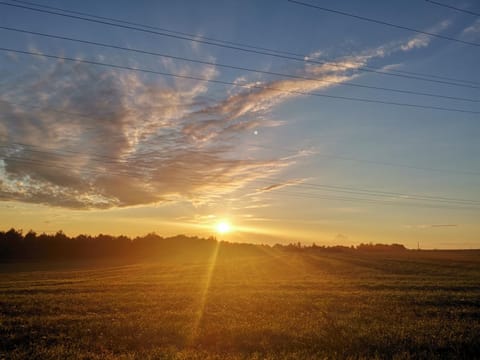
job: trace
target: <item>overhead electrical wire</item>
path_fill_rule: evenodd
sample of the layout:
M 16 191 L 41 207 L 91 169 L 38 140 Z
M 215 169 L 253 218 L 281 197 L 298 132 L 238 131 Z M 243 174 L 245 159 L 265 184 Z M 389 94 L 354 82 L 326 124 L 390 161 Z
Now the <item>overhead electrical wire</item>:
M 90 13 L 75 11 L 57 7 L 50 6 L 33 2 L 20 0 L 10 0 L 10 2 L 22 3 L 48 9 L 58 10 L 63 12 L 80 15 L 83 15 L 98 19 L 113 21 L 120 23 L 137 26 L 140 26 L 147 29 L 151 29 L 169 32 L 173 34 L 182 35 L 190 37 L 193 42 L 196 39 L 202 39 L 230 45 L 235 45 L 260 50 L 268 51 L 274 53 L 297 56 L 308 62 L 309 61 L 305 59 L 306 55 L 283 50 L 278 50 L 244 43 L 222 40 L 217 38 L 213 38 L 200 35 L 187 33 L 161 27 L 143 24 L 110 17 L 100 16 Z M 420 76 L 454 81 L 480 85 L 480 83 L 469 80 L 422 73 L 401 70 L 395 69 L 397 70 L 389 70 L 396 73 Z M 379 70 L 372 67 L 364 66 L 365 69 Z
M 291 196 L 297 198 L 316 199 L 331 200 L 352 202 L 359 203 L 367 203 L 373 205 L 386 205 L 406 207 L 423 208 L 443 209 L 462 210 L 474 210 L 478 211 L 480 208 L 472 206 L 461 206 L 443 205 L 421 204 L 417 204 L 399 203 L 391 201 L 377 200 L 362 199 L 358 198 L 336 196 L 320 195 L 308 193 L 292 192 L 282 191 L 276 195 L 282 195 Z
M 319 97 L 348 101 L 379 104 L 413 108 L 434 110 L 450 112 L 456 112 L 470 114 L 480 114 L 480 111 L 462 109 L 427 105 L 408 103 L 389 101 L 344 96 L 323 94 L 318 93 L 293 90 L 287 90 L 270 86 L 265 86 L 254 84 L 241 84 L 227 81 L 203 78 L 195 76 L 176 74 L 128 66 L 107 63 L 96 61 L 53 55 L 40 52 L 29 51 L 0 47 L 0 51 L 9 52 L 42 57 L 60 60 L 112 68 L 138 72 L 158 75 L 168 77 L 180 78 L 199 81 L 245 88 L 252 89 L 272 90 L 282 93 Z
M 209 40 L 204 40 L 200 37 L 190 35 L 186 36 L 173 33 L 168 33 L 165 31 L 156 31 L 141 25 L 143 28 L 111 22 L 120 20 L 107 18 L 111 21 L 98 20 L 81 16 L 73 15 L 68 14 L 69 10 L 60 10 L 68 13 L 60 13 L 44 9 L 34 8 L 28 6 L 0 1 L 0 5 L 20 8 L 49 14 L 59 16 L 121 28 L 143 32 L 151 34 L 210 45 L 244 52 L 269 56 L 279 58 L 306 63 L 319 64 L 333 66 L 345 69 L 347 67 L 341 63 L 309 59 L 308 55 L 296 56 L 298 55 L 291 56 L 275 52 L 275 50 L 270 50 L 266 51 L 253 49 L 252 47 L 246 48 L 239 45 L 231 45 L 224 43 L 216 42 Z M 448 79 L 444 77 L 427 75 L 425 74 L 413 75 L 413 73 L 397 71 L 391 72 L 376 68 L 365 66 L 355 68 L 355 71 L 367 72 L 396 77 L 412 79 L 422 81 L 467 88 L 476 89 L 480 89 L 480 83 L 457 79 L 445 80 L 440 80 L 441 78 Z M 42 6 L 35 3 L 35 6 Z
M 475 16 L 480 17 L 480 13 L 474 12 L 466 9 L 460 8 L 447 4 L 432 0 L 425 0 L 425 1 L 442 7 L 451 9 L 456 11 L 466 13 Z
M 480 175 L 480 171 L 466 171 L 449 169 L 426 167 L 395 163 L 391 162 L 357 158 L 355 157 L 321 153 L 313 155 L 316 157 L 331 158 L 331 159 L 354 162 L 375 165 L 385 166 L 397 168 L 403 168 L 430 172 L 454 174 L 472 175 L 476 176 Z M 49 108 L 44 108 L 38 105 L 12 103 L 18 105 L 29 107 L 40 108 L 43 110 L 41 111 L 52 112 L 76 117 L 87 118 L 97 117 L 94 114 L 82 114 L 56 110 Z M 266 149 L 278 151 L 279 150 L 294 152 L 303 151 L 300 149 L 292 149 L 283 147 L 262 145 L 258 144 L 247 143 L 245 145 L 256 148 Z M 82 126 L 81 130 L 94 131 L 98 131 L 103 129 L 93 126 Z M 151 151 L 147 153 L 142 153 L 138 155 L 155 155 L 159 151 Z M 24 146 L 33 146 L 33 145 L 24 143 L 14 142 L 13 144 Z M 0 102 L 13 103 L 12 102 L 0 99 Z
M 302 55 L 295 53 L 287 51 L 277 50 L 267 48 L 244 43 L 223 40 L 202 35 L 197 34 L 197 35 L 179 31 L 177 31 L 161 27 L 148 25 L 125 20 L 95 15 L 95 14 L 77 11 L 69 10 L 63 8 L 55 7 L 37 3 L 27 1 L 15 0 L 8 0 L 11 2 L 21 3 L 35 6 L 48 9 L 57 10 L 68 13 L 92 17 L 97 19 L 113 21 L 129 25 L 140 26 L 145 28 L 150 29 L 158 30 L 180 35 L 189 36 L 194 38 L 198 38 L 232 45 L 236 45 L 254 49 L 263 50 L 283 54 L 297 56 L 302 56 Z
M 47 155 L 62 156 L 75 155 L 88 156 L 90 160 L 107 164 L 122 165 L 127 163 L 129 167 L 138 168 L 142 170 L 155 170 L 155 168 L 150 168 L 144 165 L 139 164 L 138 159 L 139 156 L 128 156 L 127 159 L 120 159 L 117 157 L 102 155 L 91 154 L 82 152 L 65 149 L 49 149 L 39 146 L 16 142 L 12 142 L 5 145 L 0 145 L 0 148 L 13 149 L 12 146 L 23 146 L 22 151 Z M 415 194 L 382 191 L 367 189 L 363 189 L 333 185 L 319 184 L 308 182 L 302 182 L 295 185 L 313 188 L 332 189 L 341 192 L 352 192 L 356 194 L 363 194 L 379 196 L 399 196 L 411 198 L 419 198 L 433 200 L 475 203 L 480 205 L 480 200 L 458 199 L 445 197 Z M 133 158 L 136 159 L 136 164 L 128 163 L 128 160 Z M 272 180 L 273 182 L 277 180 Z
M 228 41 L 196 34 L 187 33 L 161 27 L 143 24 L 110 17 L 100 16 L 90 13 L 75 11 L 57 7 L 50 6 L 33 2 L 20 0 L 10 0 L 10 2 L 22 3 L 48 9 L 58 10 L 63 12 L 80 15 L 83 15 L 103 20 L 107 20 L 125 24 L 144 27 L 144 28 L 158 30 L 168 32 L 175 34 L 187 36 L 193 39 L 203 39 L 213 41 L 230 45 L 234 45 L 281 54 L 292 55 L 305 59 L 306 54 L 300 54 L 289 51 L 272 49 L 239 42 Z M 428 77 L 454 81 L 480 85 L 480 83 L 469 80 L 422 73 L 400 70 L 396 69 L 391 71 L 398 73 Z M 364 67 L 368 69 L 378 70 L 378 69 L 366 66 Z
M 437 201 L 448 202 L 463 203 L 480 205 L 480 200 L 463 199 L 459 199 L 447 197 L 405 193 L 401 192 L 392 192 L 358 188 L 333 185 L 312 183 L 308 182 L 298 184 L 300 185 L 302 184 L 307 187 L 313 188 L 328 189 L 335 192 L 351 193 L 359 195 L 363 194 L 365 195 L 389 197 L 395 196 L 399 197 L 403 200 L 416 200 Z
M 290 186 L 296 186 L 308 188 L 310 190 L 318 190 L 325 191 L 377 197 L 385 197 L 389 199 L 395 196 L 396 200 L 411 201 L 418 201 L 441 202 L 468 205 L 475 205 L 480 206 L 480 200 L 465 199 L 425 194 L 385 191 L 353 187 L 315 183 L 306 181 L 293 184 L 286 184 Z M 30 153 L 44 155 L 55 156 L 71 164 L 71 160 L 70 155 L 75 155 L 88 156 L 90 160 L 108 165 L 128 165 L 128 168 L 122 169 L 116 169 L 113 173 L 128 174 L 132 169 L 140 171 L 138 172 L 134 171 L 133 174 L 141 174 L 143 170 L 146 172 L 158 170 L 158 165 L 154 167 L 149 167 L 142 165 L 137 162 L 133 164 L 123 159 L 119 159 L 111 156 L 97 155 L 82 152 L 63 149 L 46 149 L 40 146 L 22 144 L 24 148 L 21 150 Z M 269 185 L 265 188 L 257 189 L 261 192 L 266 192 L 270 191 L 269 186 L 284 185 L 281 179 L 258 179 L 254 181 L 262 182 Z M 28 161 L 37 161 L 49 163 L 53 161 L 52 159 L 23 158 L 23 157 L 8 155 L 5 160 Z M 8 143 L 10 144 L 0 145 L 1 148 L 12 148 L 12 145 L 18 145 L 22 143 Z M 111 169 L 107 172 L 95 169 L 92 170 L 103 175 L 107 175 L 112 173 Z M 177 163 L 176 168 L 192 169 L 187 166 L 179 166 Z M 85 169 L 80 167 L 79 172 Z M 52 165 L 58 165 L 55 161 Z M 192 181 L 190 178 L 187 183 Z
M 317 157 L 331 158 L 336 160 L 340 160 L 377 165 L 392 167 L 407 168 L 407 169 L 418 170 L 433 172 L 470 175 L 474 175 L 476 176 L 480 175 L 480 171 L 462 171 L 450 169 L 435 168 L 427 167 L 415 166 L 411 165 L 394 163 L 392 162 L 363 159 L 347 156 L 336 155 L 325 153 L 314 154 Z M 283 148 L 273 147 L 264 145 L 254 144 L 247 144 L 250 146 L 258 148 L 262 148 L 276 150 L 283 150 L 293 152 L 302 150 L 298 150 Z
M 439 204 L 434 203 L 439 201 L 420 199 L 405 199 L 399 198 L 391 199 L 364 198 L 341 196 L 333 196 L 321 194 L 314 192 L 299 192 L 287 190 L 284 187 L 276 190 L 276 195 L 282 195 L 293 196 L 297 198 L 320 199 L 344 201 L 366 203 L 374 205 L 382 205 L 403 206 L 419 208 L 449 209 L 460 210 L 473 210 L 478 211 L 480 208 L 477 204 L 461 203 L 445 203 L 444 201 Z M 71 166 L 65 166 L 53 164 L 43 161 L 15 158 L 8 159 L 12 162 L 31 164 L 42 167 L 71 170 Z M 107 172 L 94 169 L 82 169 L 81 172 L 91 173 L 95 173 L 106 176 L 111 175 L 123 176 L 128 175 L 133 175 L 139 177 L 144 175 L 127 170 L 114 172 L 110 170 Z M 185 180 L 176 179 L 174 184 L 201 185 L 207 187 L 210 185 L 205 181 Z M 254 193 L 256 196 L 271 194 L 272 191 L 262 191 Z M 251 181 L 249 185 L 260 182 L 266 184 L 267 182 L 261 179 L 256 179 Z M 177 190 L 170 190 L 172 194 L 177 194 L 181 195 L 181 191 Z M 413 202 L 417 201 L 417 203 L 399 202 L 397 201 L 408 201 Z M 366 194 L 357 194 L 361 196 Z
M 412 165 L 366 159 L 361 159 L 354 157 L 321 153 L 319 154 L 315 154 L 315 157 L 331 158 L 337 160 L 347 161 L 361 163 L 391 167 L 404 168 L 431 172 L 455 174 L 473 175 L 476 176 L 480 175 L 480 171 L 465 171 L 450 169 L 436 168 L 417 166 Z M 37 105 L 18 103 L 0 99 L 0 102 L 8 103 L 14 105 L 34 108 L 38 108 L 44 111 L 68 115 L 71 116 L 101 120 L 102 119 L 94 114 L 87 114 L 75 113 L 53 109 L 49 107 L 47 108 Z M 281 150 L 295 153 L 303 150 L 301 149 L 291 149 L 289 148 L 248 143 L 247 146 L 278 151 Z M 92 126 L 82 126 L 82 130 L 94 131 L 102 129 Z M 18 142 L 14 142 L 11 144 L 16 144 L 22 146 L 35 146 L 35 145 Z M 157 151 L 153 151 L 146 154 L 140 154 L 143 155 L 153 155 L 157 153 Z M 219 99 L 209 99 L 216 101 L 222 101 Z
M 21 29 L 9 27 L 0 26 L 0 29 L 51 38 L 63 40 L 119 50 L 132 52 L 183 61 L 212 66 L 232 69 L 287 78 L 299 79 L 340 86 L 345 86 L 385 91 L 405 94 L 422 96 L 469 102 L 480 102 L 478 99 L 465 98 L 445 95 L 392 88 L 367 85 L 358 83 L 334 81 L 305 76 L 281 73 L 238 66 L 194 59 L 162 53 L 133 48 L 129 48 L 120 46 L 75 38 Z
M 0 98 L 0 103 L 5 103 L 21 107 L 35 108 L 44 111 L 51 112 L 75 117 L 91 119 L 100 120 L 111 115 L 115 115 L 117 113 L 114 111 L 106 113 L 96 113 L 88 114 L 84 113 L 72 112 L 45 106 L 28 103 L 23 103 L 4 99 Z M 193 102 L 188 102 L 176 103 L 171 100 L 170 99 L 168 105 L 157 105 L 151 108 L 156 110 L 164 108 L 180 107 L 189 107 L 194 106 L 205 105 L 206 103 L 201 101 Z M 218 101 L 218 99 L 202 96 L 204 98 L 211 101 Z M 81 129 L 99 129 L 96 127 L 85 127 L 85 126 Z
M 462 40 L 461 39 L 421 30 L 385 21 L 371 18 L 341 11 L 312 4 L 296 0 L 287 0 L 288 2 L 307 7 L 323 11 L 357 19 L 364 21 L 378 24 L 390 27 L 409 31 L 441 39 L 460 43 L 477 47 L 480 47 L 480 43 L 478 43 Z

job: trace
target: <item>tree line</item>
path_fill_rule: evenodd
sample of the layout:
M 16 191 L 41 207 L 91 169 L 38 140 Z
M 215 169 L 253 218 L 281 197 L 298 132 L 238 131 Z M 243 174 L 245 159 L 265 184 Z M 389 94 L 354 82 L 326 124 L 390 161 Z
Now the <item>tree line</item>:
M 261 255 L 268 251 L 303 252 L 395 251 L 406 251 L 405 247 L 400 244 L 360 244 L 355 247 L 339 246 L 332 246 L 304 245 L 299 242 L 285 245 L 277 244 L 273 246 L 243 243 L 231 243 L 223 241 L 217 241 L 215 237 L 203 238 L 193 236 L 179 235 L 171 237 L 163 237 L 153 233 L 138 237 L 116 236 L 101 234 L 95 236 L 87 235 L 79 235 L 71 238 L 61 231 L 54 234 L 38 234 L 31 230 L 24 234 L 23 231 L 12 228 L 7 231 L 0 231 L 0 261 L 29 260 L 63 260 L 83 258 L 119 257 L 134 258 L 156 258 L 180 256 L 184 258 L 195 258 L 211 256 L 215 249 L 227 255 Z

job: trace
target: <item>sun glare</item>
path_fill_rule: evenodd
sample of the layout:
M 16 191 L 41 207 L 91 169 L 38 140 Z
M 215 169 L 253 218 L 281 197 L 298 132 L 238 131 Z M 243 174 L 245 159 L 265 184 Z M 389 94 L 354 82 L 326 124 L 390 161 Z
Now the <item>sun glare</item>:
M 216 231 L 221 234 L 223 234 L 227 233 L 231 231 L 231 226 L 229 222 L 225 221 L 222 221 L 216 224 Z

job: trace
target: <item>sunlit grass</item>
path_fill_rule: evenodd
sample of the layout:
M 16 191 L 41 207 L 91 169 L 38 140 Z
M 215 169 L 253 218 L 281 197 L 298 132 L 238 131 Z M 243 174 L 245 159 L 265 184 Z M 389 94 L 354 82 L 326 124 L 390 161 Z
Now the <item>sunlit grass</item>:
M 115 359 L 283 359 L 352 358 L 473 358 L 480 350 L 480 270 L 478 254 L 453 256 L 411 253 L 398 255 L 370 254 L 320 254 L 285 253 L 269 250 L 249 256 L 226 253 L 220 246 L 205 259 L 178 258 L 174 261 L 127 264 L 99 262 L 95 264 L 38 264 L 23 268 L 21 264 L 0 266 L 3 271 L 0 278 L 0 354 L 8 354 L 8 359 Z

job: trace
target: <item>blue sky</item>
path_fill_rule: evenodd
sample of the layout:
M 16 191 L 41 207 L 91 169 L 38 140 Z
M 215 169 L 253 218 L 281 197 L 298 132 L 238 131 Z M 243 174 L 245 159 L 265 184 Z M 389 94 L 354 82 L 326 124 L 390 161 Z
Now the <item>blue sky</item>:
M 255 1 L 95 2 L 43 1 L 39 4 L 110 17 L 195 35 L 200 42 L 211 38 L 297 54 L 311 61 L 296 61 L 177 39 L 2 5 L 1 26 L 116 45 L 208 62 L 296 76 L 288 78 L 111 49 L 1 30 L 1 47 L 204 78 L 211 82 L 167 77 L 7 52 L 0 53 L 2 98 L 0 130 L 1 198 L 0 213 L 6 225 L 39 231 L 96 232 L 142 234 L 147 232 L 209 234 L 220 219 L 228 219 L 236 230 L 226 236 L 228 240 L 262 242 L 315 241 L 319 243 L 400 242 L 414 248 L 419 240 L 426 247 L 479 247 L 478 202 L 465 209 L 466 201 L 480 200 L 480 151 L 479 96 L 480 78 L 478 69 L 480 47 L 436 38 L 304 7 L 287 1 Z M 423 1 L 384 2 L 326 1 L 309 0 L 313 4 L 480 44 L 480 19 Z M 414 73 L 469 81 L 459 86 L 359 71 L 366 67 L 397 74 Z M 297 92 L 463 110 L 472 112 L 444 111 L 301 95 Z M 450 99 L 347 86 L 349 83 L 467 99 Z M 464 1 L 454 6 L 480 12 L 474 1 Z M 418 194 L 423 200 L 412 201 Z M 240 84 L 236 86 L 212 81 Z

